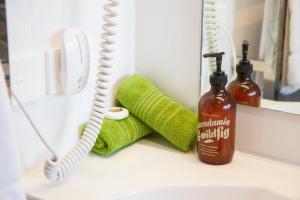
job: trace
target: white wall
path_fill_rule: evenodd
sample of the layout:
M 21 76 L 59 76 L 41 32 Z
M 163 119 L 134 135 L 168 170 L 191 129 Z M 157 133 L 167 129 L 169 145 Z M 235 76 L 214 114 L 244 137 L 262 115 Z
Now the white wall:
M 160 89 L 175 100 L 190 108 L 196 109 L 199 97 L 200 75 L 200 61 L 201 55 L 200 51 L 201 27 L 201 1 L 199 0 L 147 0 L 136 0 L 136 50 L 135 52 L 137 72 L 153 82 Z
M 40 130 L 50 142 L 55 149 L 61 154 L 67 151 L 76 141 L 78 137 L 78 127 L 82 122 L 86 121 L 89 114 L 92 98 L 94 81 L 98 55 L 99 38 L 101 27 L 102 4 L 100 0 L 89 0 L 85 1 L 75 0 L 21 0 L 6 1 L 8 18 L 9 51 L 10 61 L 13 61 L 25 55 L 30 55 L 36 53 L 43 53 L 48 48 L 59 47 L 62 31 L 67 28 L 76 27 L 82 28 L 87 34 L 91 50 L 91 66 L 92 68 L 91 77 L 87 87 L 82 93 L 72 96 L 50 97 L 42 97 L 26 104 L 26 107 L 34 119 Z M 124 76 L 133 73 L 134 69 L 133 45 L 134 31 L 134 0 L 122 0 L 119 8 L 120 16 L 120 23 L 116 51 L 116 58 L 114 76 L 115 83 Z M 46 150 L 40 142 L 30 126 L 18 108 L 14 108 L 14 116 L 16 132 L 18 136 L 24 167 L 28 167 L 45 158 Z M 21 66 L 11 66 L 14 67 L 23 67 Z

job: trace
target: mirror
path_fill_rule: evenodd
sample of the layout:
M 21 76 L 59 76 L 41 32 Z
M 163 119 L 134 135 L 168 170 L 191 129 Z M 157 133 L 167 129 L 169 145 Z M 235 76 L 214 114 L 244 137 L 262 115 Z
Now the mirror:
M 226 54 L 223 58 L 223 70 L 228 74 L 228 82 L 235 80 L 237 76 L 236 70 L 236 66 L 243 57 L 242 50 L 242 44 L 243 40 L 247 40 L 249 44 L 248 57 L 253 65 L 253 71 L 251 75 L 252 80 L 258 85 L 261 91 L 261 98 L 260 107 L 297 114 L 300 114 L 300 69 L 298 66 L 300 63 L 300 31 L 299 27 L 300 23 L 300 19 L 295 13 L 300 13 L 300 5 L 298 1 L 278 0 L 203 0 L 203 12 L 202 55 L 208 52 L 218 51 L 222 51 Z M 210 89 L 209 76 L 215 67 L 210 63 L 212 62 L 202 58 L 201 65 L 201 96 Z M 290 6 L 291 3 L 299 5 Z
M 5 2 L 4 0 L 0 0 L 0 62 L 1 60 L 0 65 L 1 67 L 2 65 L 6 80 L 8 85 L 9 85 L 9 76 L 8 59 L 8 51 L 7 34 L 6 17 L 5 6 Z

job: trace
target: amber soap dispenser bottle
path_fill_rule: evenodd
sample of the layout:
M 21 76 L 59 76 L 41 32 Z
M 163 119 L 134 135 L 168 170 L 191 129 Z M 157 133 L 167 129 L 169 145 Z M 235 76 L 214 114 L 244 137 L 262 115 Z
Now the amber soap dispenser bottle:
M 251 78 L 251 74 L 253 71 L 253 66 L 248 59 L 248 51 L 249 45 L 247 41 L 243 41 L 242 48 L 243 57 L 242 59 L 236 67 L 237 77 L 235 80 L 228 84 L 227 90 L 234 98 L 237 103 L 246 105 L 251 106 L 258 107 L 260 106 L 261 96 L 261 91 L 259 87 Z
M 225 88 L 227 81 L 227 76 L 224 71 L 221 70 L 222 58 L 224 52 L 219 53 L 213 53 L 205 54 L 204 57 L 216 57 L 217 69 L 210 77 L 210 81 L 211 87 L 210 91 L 203 95 L 199 101 L 198 110 L 198 116 L 199 122 L 197 142 L 197 149 L 200 160 L 208 164 L 219 165 L 231 162 L 233 157 L 235 146 L 235 136 L 236 114 L 236 104 L 232 96 L 226 92 Z

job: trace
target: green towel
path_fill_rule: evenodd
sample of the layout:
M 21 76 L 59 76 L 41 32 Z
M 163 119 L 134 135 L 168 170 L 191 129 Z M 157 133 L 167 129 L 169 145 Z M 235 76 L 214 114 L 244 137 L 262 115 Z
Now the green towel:
M 180 105 L 166 96 L 156 88 L 153 84 L 136 74 L 125 80 L 118 91 L 117 96 L 118 101 L 134 115 L 163 136 L 179 149 L 185 152 L 189 151 L 194 147 L 196 138 L 198 120 L 196 115 L 188 109 Z
M 147 135 L 148 135 L 154 131 L 144 123 L 139 120 L 131 115 L 125 119 L 116 121 L 117 120 L 113 120 L 105 119 L 101 130 L 101 134 L 99 135 L 95 144 L 92 150 L 94 153 L 102 155 L 109 155 L 134 142 Z M 80 128 L 80 132 L 82 135 L 86 124 L 83 124 Z

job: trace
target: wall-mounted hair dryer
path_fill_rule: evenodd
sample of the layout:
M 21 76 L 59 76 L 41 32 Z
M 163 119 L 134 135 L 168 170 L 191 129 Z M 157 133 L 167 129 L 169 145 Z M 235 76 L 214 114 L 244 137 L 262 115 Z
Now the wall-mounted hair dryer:
M 105 0 L 102 30 L 101 41 L 100 47 L 101 46 L 99 62 L 99 66 L 97 67 L 95 95 L 90 116 L 83 134 L 76 146 L 66 155 L 62 158 L 60 158 L 56 155 L 54 150 L 50 147 L 29 116 L 21 102 L 12 90 L 12 94 L 37 134 L 52 155 L 45 164 L 44 171 L 46 177 L 51 180 L 60 181 L 70 174 L 71 171 L 78 165 L 82 158 L 88 154 L 94 145 L 101 129 L 105 113 L 105 107 L 108 97 L 108 93 L 111 89 L 111 85 L 112 61 L 113 61 L 115 28 L 117 24 L 114 21 L 117 15 L 115 9 L 118 5 L 118 0 Z M 67 30 L 64 35 L 64 40 L 62 52 L 62 65 L 63 67 L 61 71 L 54 70 L 52 78 L 56 78 L 55 73 L 59 71 L 65 94 L 66 93 L 74 93 L 80 91 L 86 83 L 89 69 L 88 48 L 86 39 L 83 33 L 78 30 Z M 59 62 L 55 62 L 54 65 L 58 65 Z M 55 92 L 56 88 L 54 87 L 53 91 Z

